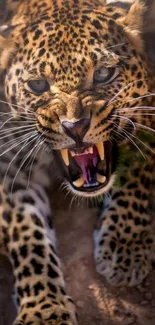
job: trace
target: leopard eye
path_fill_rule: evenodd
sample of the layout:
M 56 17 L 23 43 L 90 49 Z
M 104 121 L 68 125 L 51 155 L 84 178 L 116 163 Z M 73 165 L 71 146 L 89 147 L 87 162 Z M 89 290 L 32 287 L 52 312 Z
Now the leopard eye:
M 28 81 L 28 85 L 29 89 L 35 93 L 41 94 L 49 90 L 50 88 L 49 84 L 46 80 L 42 79 L 38 80 L 40 79 L 35 79 L 37 80 L 30 80 Z
M 94 83 L 103 83 L 105 84 L 111 82 L 119 73 L 118 69 L 114 67 L 108 67 L 110 68 L 102 67 L 98 69 L 94 72 L 93 80 L 94 78 Z

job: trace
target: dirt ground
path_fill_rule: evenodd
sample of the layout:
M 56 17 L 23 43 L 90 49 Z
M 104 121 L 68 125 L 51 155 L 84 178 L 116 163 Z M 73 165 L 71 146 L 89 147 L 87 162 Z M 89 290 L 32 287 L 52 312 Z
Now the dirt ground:
M 151 273 L 144 283 L 136 288 L 112 288 L 106 284 L 103 278 L 95 272 L 95 264 L 93 258 L 93 244 L 92 235 L 96 220 L 97 209 L 90 209 L 83 205 L 74 205 L 70 209 L 71 198 L 61 200 L 57 203 L 56 198 L 53 198 L 54 216 L 54 222 L 57 233 L 59 251 L 62 260 L 67 288 L 68 293 L 73 297 L 76 303 L 79 317 L 79 325 L 155 325 L 155 270 Z M 15 315 L 15 308 L 11 299 L 12 281 L 12 277 L 10 264 L 1 256 L 0 271 L 0 325 L 11 325 Z M 60 192 L 60 197 L 62 196 Z

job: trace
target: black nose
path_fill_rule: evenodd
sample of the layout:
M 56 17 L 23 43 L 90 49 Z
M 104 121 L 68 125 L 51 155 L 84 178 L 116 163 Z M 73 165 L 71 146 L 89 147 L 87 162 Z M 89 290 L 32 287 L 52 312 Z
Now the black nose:
M 76 142 L 83 139 L 90 126 L 90 119 L 86 118 L 84 118 L 74 123 L 69 121 L 63 121 L 62 123 L 62 127 L 65 133 L 70 137 Z

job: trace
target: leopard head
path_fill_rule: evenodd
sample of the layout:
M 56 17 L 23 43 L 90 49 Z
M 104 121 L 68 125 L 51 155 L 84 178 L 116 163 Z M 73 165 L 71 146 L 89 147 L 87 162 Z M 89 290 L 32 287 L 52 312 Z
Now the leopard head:
M 115 5 L 102 5 L 98 1 L 94 1 L 90 4 L 82 1 L 65 1 L 64 5 L 56 4 L 51 7 L 51 1 L 45 0 L 41 5 L 32 0 L 28 4 L 23 2 L 10 22 L 12 25 L 3 30 L 0 41 L 1 61 L 1 66 L 5 67 L 5 91 L 7 100 L 14 114 L 19 116 L 33 114 L 37 130 L 44 142 L 53 153 L 67 185 L 75 194 L 88 197 L 97 196 L 107 191 L 113 183 L 117 169 L 117 148 L 120 141 L 129 140 L 135 128 L 134 122 L 142 123 L 143 115 L 134 113 L 147 102 L 145 98 L 149 92 L 148 74 L 144 58 L 144 43 L 142 37 L 143 23 L 145 10 L 144 1 L 137 1 L 129 8 L 119 8 Z

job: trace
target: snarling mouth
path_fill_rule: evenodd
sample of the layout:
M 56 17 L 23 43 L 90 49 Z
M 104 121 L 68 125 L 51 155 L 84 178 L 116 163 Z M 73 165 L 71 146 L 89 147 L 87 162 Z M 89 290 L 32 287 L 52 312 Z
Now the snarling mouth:
M 102 188 L 106 188 L 110 180 L 111 176 L 114 171 L 116 167 L 117 145 L 108 141 L 102 142 L 91 145 L 89 144 L 83 144 L 83 146 L 79 148 L 67 149 L 61 149 L 61 155 L 62 159 L 67 169 L 67 177 L 70 184 L 74 191 L 78 192 L 84 192 L 89 194 L 94 193 L 94 195 L 98 195 L 97 192 L 100 193 Z

